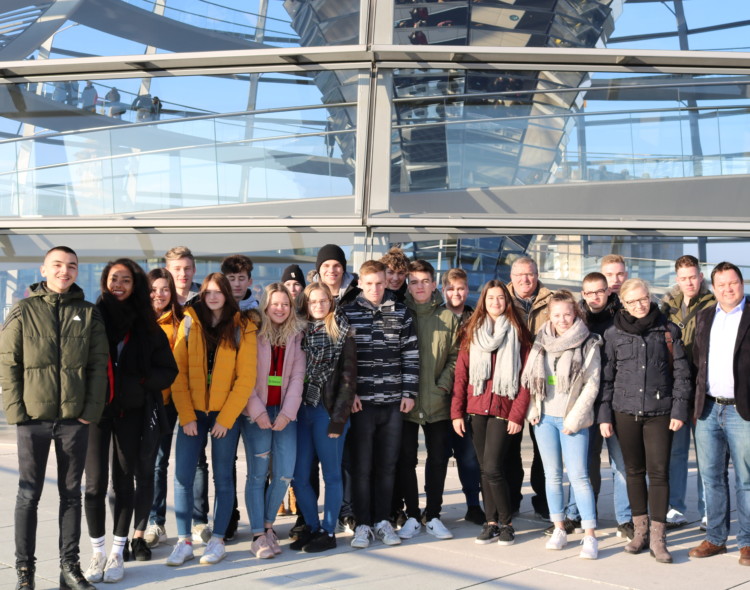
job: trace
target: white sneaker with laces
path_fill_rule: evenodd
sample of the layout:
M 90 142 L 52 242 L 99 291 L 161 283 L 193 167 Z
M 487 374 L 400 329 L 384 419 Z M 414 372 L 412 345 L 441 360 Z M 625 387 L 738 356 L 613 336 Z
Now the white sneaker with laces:
M 564 548 L 567 544 L 567 534 L 564 529 L 556 527 L 552 535 L 549 539 L 546 544 L 546 549 L 553 550 L 560 550 Z
M 104 570 L 102 581 L 106 583 L 115 583 L 121 581 L 124 577 L 124 567 L 123 556 L 120 554 L 111 554 L 107 560 Z
M 185 539 L 180 539 L 169 556 L 166 561 L 166 565 L 171 566 L 177 566 L 181 565 L 186 561 L 194 559 L 193 547 L 192 544 L 187 543 Z
M 376 524 L 374 528 L 375 536 L 387 545 L 397 545 L 401 544 L 401 538 L 396 534 L 388 520 L 383 520 Z
M 212 537 L 207 544 L 205 551 L 200 560 L 200 564 L 215 564 L 220 562 L 226 555 L 225 544 L 217 538 Z
M 684 515 L 676 509 L 673 508 L 668 511 L 666 518 L 667 525 L 678 526 L 686 525 L 688 521 Z
M 193 543 L 208 543 L 212 535 L 212 530 L 210 524 L 197 524 L 192 527 L 192 537 Z
M 411 539 L 419 533 L 421 529 L 421 523 L 416 519 L 411 517 L 406 520 L 397 533 L 401 539 Z
M 157 546 L 161 543 L 166 542 L 168 538 L 165 527 L 164 525 L 150 524 L 145 531 L 144 539 L 148 547 L 152 548 Z
M 102 582 L 106 560 L 105 554 L 100 552 L 94 552 L 90 563 L 83 576 L 91 583 L 97 583 Z
M 426 523 L 426 529 L 428 533 L 434 536 L 438 539 L 449 539 L 453 538 L 453 534 L 447 529 L 440 519 L 436 517 L 432 519 Z
M 351 546 L 354 548 L 368 548 L 371 540 L 375 538 L 371 527 L 363 524 L 357 526 L 355 530 L 354 537 L 351 542 Z
M 581 543 L 582 547 L 579 556 L 582 559 L 586 559 L 593 560 L 597 559 L 598 555 L 598 541 L 595 537 L 587 535 L 583 539 Z

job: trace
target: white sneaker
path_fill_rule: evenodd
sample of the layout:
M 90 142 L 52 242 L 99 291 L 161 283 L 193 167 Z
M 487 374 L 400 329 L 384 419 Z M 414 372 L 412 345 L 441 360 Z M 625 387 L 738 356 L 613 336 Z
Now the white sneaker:
M 97 583 L 102 582 L 104 570 L 107 561 L 104 553 L 98 552 L 94 552 L 90 563 L 83 576 L 91 583 Z
M 193 547 L 192 544 L 187 543 L 185 539 L 180 539 L 169 556 L 166 561 L 166 565 L 171 566 L 177 566 L 181 565 L 186 561 L 194 559 Z
M 212 530 L 209 524 L 197 524 L 192 527 L 192 537 L 193 543 L 208 543 L 212 535 Z
M 374 530 L 375 536 L 387 545 L 397 545 L 401 544 L 401 538 L 396 534 L 388 520 L 383 520 L 375 525 Z
M 682 513 L 675 509 L 670 509 L 667 514 L 666 518 L 666 522 L 668 526 L 677 527 L 685 525 L 688 522 L 686 518 Z
M 148 547 L 152 548 L 157 546 L 161 543 L 166 542 L 168 538 L 165 527 L 164 525 L 150 524 L 145 531 L 144 539 Z
M 453 538 L 453 534 L 447 529 L 440 519 L 437 517 L 432 519 L 426 523 L 426 531 L 430 534 L 434 536 L 438 539 L 449 539 Z
M 123 556 L 120 554 L 113 554 L 108 557 L 104 570 L 102 581 L 106 583 L 115 583 L 121 581 L 124 577 L 124 567 Z
M 560 550 L 564 548 L 567 544 L 567 534 L 564 529 L 558 528 L 556 527 L 552 535 L 549 539 L 546 544 L 546 549 L 555 550 Z
M 370 540 L 375 538 L 371 527 L 363 524 L 357 526 L 355 530 L 354 537 L 351 542 L 351 546 L 354 548 L 369 548 Z
M 421 523 L 416 519 L 410 516 L 404 523 L 399 530 L 397 534 L 402 539 L 411 539 L 419 533 L 421 529 Z
M 225 544 L 218 539 L 212 537 L 207 544 L 205 551 L 200 560 L 200 564 L 215 564 L 220 562 L 225 557 L 226 553 Z
M 586 559 L 593 560 L 597 559 L 598 555 L 598 541 L 595 537 L 586 535 L 581 542 L 582 546 L 579 556 L 582 559 Z

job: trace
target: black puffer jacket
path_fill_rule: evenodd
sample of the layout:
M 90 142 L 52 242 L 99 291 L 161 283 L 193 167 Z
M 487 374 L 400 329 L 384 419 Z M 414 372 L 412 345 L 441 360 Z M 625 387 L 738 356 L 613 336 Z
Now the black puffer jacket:
M 689 366 L 680 337 L 680 329 L 662 316 L 656 324 L 642 335 L 628 333 L 614 325 L 605 332 L 602 354 L 601 402 L 598 413 L 598 423 L 612 423 L 612 410 L 636 416 L 652 416 L 669 414 L 672 418 L 687 422 L 689 415 L 689 408 L 693 393 Z M 673 342 L 673 368 L 670 372 L 670 361 L 666 338 L 667 329 L 671 335 Z

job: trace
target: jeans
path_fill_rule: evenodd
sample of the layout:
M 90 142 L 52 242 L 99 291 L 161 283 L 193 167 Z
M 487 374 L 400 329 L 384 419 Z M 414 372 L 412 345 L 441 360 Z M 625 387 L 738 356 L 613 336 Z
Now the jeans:
M 472 423 L 470 418 L 464 419 L 465 432 L 463 437 L 459 436 L 456 432 L 452 430 L 451 439 L 452 454 L 456 461 L 458 474 L 462 487 L 462 491 L 466 500 L 467 507 L 480 505 L 481 474 L 476 452 L 473 443 L 473 436 Z
M 537 443 L 543 464 L 546 483 L 546 496 L 550 512 L 550 519 L 554 522 L 564 521 L 563 461 L 581 513 L 581 526 L 585 529 L 596 528 L 596 507 L 593 490 L 588 477 L 587 462 L 589 435 L 588 428 L 573 434 L 563 434 L 563 418 L 543 415 L 539 423 L 534 427 Z
M 165 525 L 167 506 L 168 470 L 174 434 L 174 430 L 178 416 L 174 404 L 171 400 L 165 407 L 170 427 L 170 433 L 162 436 L 159 445 L 155 461 L 154 486 L 154 495 L 149 518 L 149 524 Z M 208 523 L 208 467 L 204 446 L 199 458 L 193 489 L 194 497 L 193 522 L 203 524 Z
M 174 492 L 176 518 L 179 538 L 190 537 L 194 502 L 193 493 L 199 455 L 206 444 L 211 429 L 219 412 L 196 412 L 198 433 L 195 437 L 186 435 L 182 427 L 178 428 L 176 448 Z M 232 478 L 232 466 L 240 430 L 239 417 L 223 438 L 211 438 L 211 458 L 216 499 L 215 504 L 213 536 L 223 539 L 232 512 L 234 489 Z
M 650 515 L 653 522 L 665 523 L 669 500 L 669 465 L 673 433 L 669 428 L 671 417 L 667 415 L 639 417 L 619 412 L 614 412 L 614 428 L 620 441 L 626 468 L 627 488 L 633 516 Z
M 507 524 L 511 522 L 513 510 L 511 504 L 508 482 L 505 471 L 507 451 L 513 446 L 514 439 L 522 434 L 509 435 L 507 431 L 508 421 L 491 416 L 481 415 L 472 415 L 473 429 L 473 443 L 480 468 L 486 521 Z
M 388 519 L 392 502 L 393 489 L 396 465 L 399 454 L 403 421 L 399 403 L 394 403 L 381 405 L 363 402 L 361 411 L 351 414 L 351 429 L 349 435 L 352 445 L 351 461 L 354 510 L 357 525 L 365 524 L 371 527 L 374 523 Z
M 16 426 L 19 480 L 15 509 L 15 531 L 16 567 L 33 567 L 36 561 L 35 556 L 38 515 L 38 505 L 45 481 L 45 474 L 50 445 L 54 441 L 57 464 L 57 486 L 60 499 L 58 516 L 59 532 L 59 551 L 61 563 L 77 563 L 79 559 L 79 544 L 81 532 L 81 481 L 83 476 L 88 440 L 88 426 L 76 420 L 28 421 Z
M 728 450 L 734 467 L 738 525 L 737 546 L 741 548 L 750 546 L 750 421 L 746 421 L 738 414 L 735 406 L 725 406 L 718 404 L 711 397 L 707 396 L 702 414 L 696 425 L 696 443 L 699 469 L 703 478 L 705 493 L 707 524 L 707 540 L 716 545 L 725 545 L 729 532 L 729 523 L 726 517 L 729 505 L 729 489 L 727 481 L 727 473 L 726 454 Z
M 684 515 L 687 510 L 686 501 L 688 470 L 688 464 L 690 445 L 691 429 L 686 423 L 681 429 L 673 434 L 670 460 L 669 483 L 670 488 L 669 499 L 669 507 L 678 511 Z
M 605 440 L 607 445 L 610 466 L 612 471 L 613 485 L 614 512 L 618 525 L 629 522 L 632 518 L 627 491 L 624 462 L 618 438 L 615 434 L 606 439 L 601 436 L 599 425 L 595 424 L 589 428 L 588 467 L 589 477 L 594 493 L 597 502 L 601 485 L 601 452 Z M 570 488 L 570 500 L 566 510 L 567 517 L 573 520 L 581 519 L 576 503 L 574 490 Z
M 245 489 L 245 500 L 253 534 L 264 532 L 266 524 L 273 525 L 280 505 L 294 476 L 297 447 L 297 422 L 291 420 L 283 430 L 261 429 L 248 415 L 239 417 L 248 466 L 248 474 Z M 271 406 L 266 409 L 272 425 L 280 411 L 279 406 Z M 266 490 L 265 486 L 271 462 L 272 466 L 271 482 Z
M 297 453 L 294 473 L 293 486 L 299 508 L 307 525 L 314 531 L 320 530 L 321 526 L 318 511 L 317 495 L 311 483 L 311 470 L 316 463 L 318 459 L 322 467 L 325 487 L 324 514 L 322 528 L 330 534 L 334 533 L 343 497 L 342 460 L 344 447 L 349 425 L 348 422 L 341 436 L 332 439 L 328 435 L 330 417 L 323 404 L 319 403 L 316 408 L 302 403 L 297 416 Z
M 453 430 L 451 420 L 442 420 L 437 422 L 422 425 L 427 453 L 425 468 L 425 481 L 426 503 L 425 515 L 427 522 L 441 515 L 444 487 L 451 450 L 450 443 Z M 399 465 L 399 477 L 406 506 L 406 514 L 419 520 L 421 515 L 419 507 L 419 490 L 417 478 L 419 424 L 413 422 L 403 421 Z

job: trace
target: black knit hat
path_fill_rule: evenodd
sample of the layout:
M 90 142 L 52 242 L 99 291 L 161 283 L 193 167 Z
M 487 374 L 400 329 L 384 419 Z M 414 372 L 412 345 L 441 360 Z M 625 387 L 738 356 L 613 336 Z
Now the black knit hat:
M 339 246 L 332 244 L 327 244 L 319 250 L 316 263 L 316 271 L 320 272 L 320 268 L 323 263 L 329 260 L 334 260 L 340 263 L 345 271 L 347 262 L 346 257 L 343 251 Z
M 303 288 L 306 287 L 305 275 L 297 264 L 292 264 L 285 268 L 282 274 L 281 282 L 284 283 L 289 280 L 293 280 L 301 284 Z

